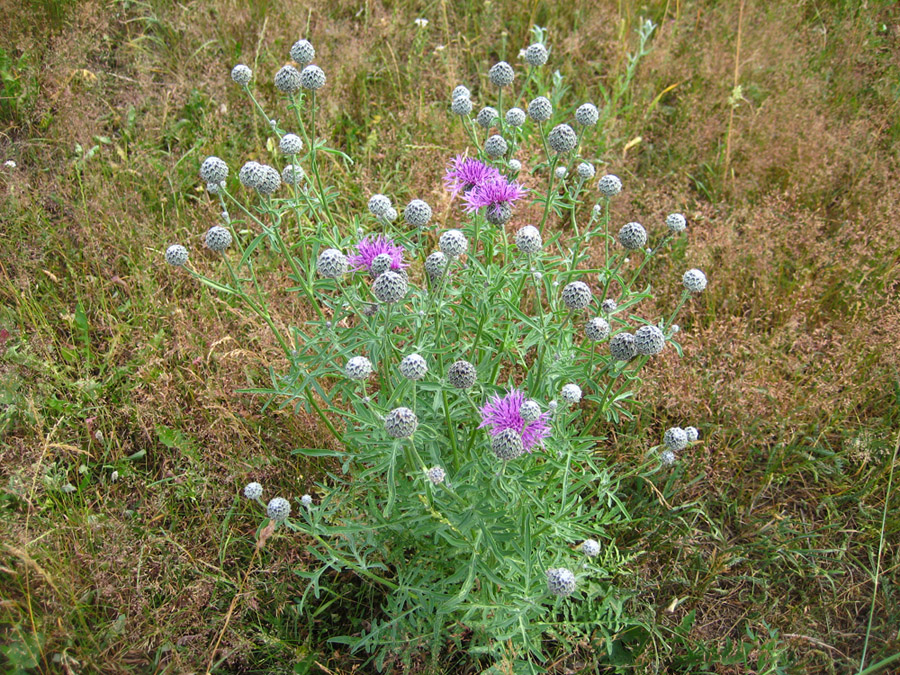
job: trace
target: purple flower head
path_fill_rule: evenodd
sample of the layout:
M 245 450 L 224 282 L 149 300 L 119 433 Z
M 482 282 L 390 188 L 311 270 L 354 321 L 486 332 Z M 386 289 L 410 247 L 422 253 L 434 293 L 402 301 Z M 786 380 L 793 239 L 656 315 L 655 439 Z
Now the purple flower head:
M 545 412 L 532 422 L 526 423 L 519 411 L 527 398 L 521 390 L 512 389 L 502 398 L 495 394 L 481 409 L 482 421 L 478 428 L 490 427 L 489 432 L 491 436 L 495 436 L 505 429 L 512 429 L 521 435 L 524 447 L 527 452 L 531 452 L 534 445 L 542 443 L 544 438 L 550 436 L 549 413 Z
M 445 187 L 455 196 L 461 192 L 465 193 L 488 182 L 502 177 L 497 169 L 477 160 L 459 155 L 451 161 L 448 170 L 444 177 Z
M 367 237 L 361 240 L 356 246 L 358 253 L 347 256 L 353 270 L 365 269 L 370 270 L 374 259 L 379 255 L 386 254 L 391 257 L 391 264 L 390 269 L 397 270 L 408 267 L 408 263 L 404 262 L 402 258 L 404 250 L 402 246 L 395 245 L 392 239 L 381 235 Z
M 463 200 L 466 204 L 466 212 L 473 213 L 484 206 L 495 213 L 499 212 L 502 204 L 506 204 L 511 207 L 513 203 L 524 196 L 526 191 L 522 186 L 515 182 L 509 183 L 505 177 L 499 176 L 493 180 L 481 184 L 465 194 Z

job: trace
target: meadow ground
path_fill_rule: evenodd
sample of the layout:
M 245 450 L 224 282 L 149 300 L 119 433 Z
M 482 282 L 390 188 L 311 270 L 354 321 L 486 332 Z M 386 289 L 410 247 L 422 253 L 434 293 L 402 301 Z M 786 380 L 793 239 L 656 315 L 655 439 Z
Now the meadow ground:
M 279 352 L 264 324 L 161 263 L 166 244 L 179 241 L 195 247 L 218 213 L 196 175 L 201 159 L 215 153 L 233 165 L 268 154 L 266 130 L 227 76 L 233 63 L 248 62 L 260 75 L 259 94 L 273 110 L 277 101 L 270 78 L 298 37 L 311 38 L 329 78 L 320 132 L 357 162 L 327 167 L 344 203 L 361 209 L 372 192 L 430 199 L 440 221 L 449 215 L 440 180 L 446 161 L 467 145 L 461 127 L 447 123 L 452 86 L 466 82 L 477 100 L 490 65 L 503 57 L 514 63 L 534 24 L 547 27 L 552 67 L 564 74 L 568 101 L 598 100 L 597 86 L 622 77 L 642 17 L 659 26 L 613 119 L 589 141 L 594 160 L 626 182 L 614 219 L 658 221 L 675 208 L 688 215 L 690 244 L 653 261 L 652 275 L 700 266 L 711 286 L 682 318 L 684 359 L 669 350 L 648 368 L 638 418 L 615 431 L 617 441 L 599 449 L 615 464 L 634 463 L 668 423 L 695 419 L 703 440 L 677 468 L 674 502 L 639 484 L 624 498 L 640 515 L 617 541 L 638 555 L 618 585 L 630 591 L 625 609 L 647 627 L 644 640 L 628 649 L 622 672 L 850 673 L 900 653 L 900 499 L 893 473 L 900 427 L 900 173 L 900 8 L 889 0 L 570 2 L 314 2 L 307 3 L 30 0 L 4 3 L 0 45 L 0 163 L 0 223 L 0 661 L 8 672 L 203 672 L 251 556 L 257 519 L 237 491 L 252 478 L 294 497 L 306 492 L 322 469 L 289 451 L 331 443 L 313 419 L 270 409 L 236 389 L 264 384 Z M 306 672 L 350 672 L 364 661 L 325 642 L 334 625 L 365 614 L 368 591 L 349 578 L 347 596 L 312 622 L 292 610 L 308 555 L 294 537 L 271 538 L 237 603 L 214 660 L 221 672 Z M 610 666 L 601 642 L 550 663 L 551 672 L 588 672 Z M 305 317 L 305 306 L 270 269 L 281 324 Z M 475 663 L 451 651 L 445 669 L 471 673 Z M 675 292 L 662 291 L 659 311 L 672 304 Z

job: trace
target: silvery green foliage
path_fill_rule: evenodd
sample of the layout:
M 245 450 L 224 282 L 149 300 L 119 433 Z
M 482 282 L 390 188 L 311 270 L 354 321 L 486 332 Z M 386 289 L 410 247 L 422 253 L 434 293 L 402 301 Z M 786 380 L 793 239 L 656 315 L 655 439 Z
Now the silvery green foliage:
M 444 482 L 446 475 L 444 469 L 438 466 L 430 468 L 426 473 L 427 477 L 430 482 L 435 485 L 439 485 Z
M 373 368 L 370 360 L 363 356 L 354 356 L 348 360 L 345 366 L 344 373 L 349 379 L 356 380 L 365 380 L 373 373 Z
M 549 99 L 543 96 L 539 96 L 532 100 L 528 105 L 527 114 L 534 122 L 543 122 L 547 121 L 551 118 L 553 111 L 552 105 Z
M 593 126 L 597 124 L 599 117 L 599 110 L 591 103 L 584 103 L 576 110 L 575 119 L 578 124 L 582 126 Z
M 471 100 L 465 97 L 458 97 L 453 99 L 451 106 L 451 111 L 456 115 L 462 117 L 470 115 L 474 107 Z
M 203 181 L 207 183 L 219 184 L 227 178 L 228 174 L 228 165 L 222 160 L 215 156 L 210 156 L 205 159 L 200 168 L 200 176 Z
M 572 594 L 576 588 L 576 580 L 572 571 L 566 568 L 552 568 L 547 570 L 547 584 L 549 592 L 555 596 L 566 597 Z
M 535 401 L 531 399 L 524 401 L 520 408 L 519 414 L 526 423 L 530 423 L 536 420 L 540 417 L 541 412 L 539 404 Z
M 707 280 L 705 275 L 700 269 L 690 269 L 685 272 L 682 278 L 682 282 L 685 288 L 692 293 L 700 293 L 707 287 Z
M 503 202 L 495 206 L 497 207 L 487 209 L 485 213 L 485 219 L 490 223 L 494 225 L 503 225 L 511 220 L 512 214 L 512 209 L 508 203 Z
M 506 121 L 508 125 L 518 128 L 524 125 L 526 120 L 526 115 L 525 111 L 517 107 L 512 107 L 506 113 Z
M 458 360 L 451 365 L 447 373 L 447 380 L 450 385 L 457 389 L 467 389 L 473 386 L 477 379 L 477 372 L 475 366 L 467 361 L 463 360 Z
M 548 59 L 548 50 L 542 43 L 535 43 L 530 45 L 525 49 L 524 58 L 528 64 L 534 67 L 538 67 L 544 65 Z
M 275 87 L 284 93 L 291 94 L 298 92 L 301 87 L 301 76 L 299 71 L 291 65 L 285 65 L 275 75 L 274 81 Z
M 399 366 L 399 370 L 404 377 L 410 380 L 416 381 L 424 378 L 428 370 L 427 364 L 424 358 L 419 353 L 412 353 L 402 359 Z
M 672 213 L 667 216 L 666 220 L 666 224 L 669 230 L 674 233 L 680 233 L 686 229 L 686 219 L 684 215 L 680 213 Z
M 242 86 L 246 86 L 252 78 L 252 72 L 250 68 L 243 64 L 238 64 L 231 70 L 231 77 L 233 81 Z
M 404 275 L 394 271 L 387 271 L 380 275 L 374 282 L 372 286 L 372 293 L 380 302 L 388 304 L 395 304 L 404 298 L 408 291 L 408 282 Z
M 392 206 L 391 200 L 386 196 L 382 194 L 375 194 L 368 200 L 368 209 L 375 217 L 384 217 Z
M 495 456 L 500 460 L 507 461 L 514 459 L 520 456 L 524 453 L 524 447 L 521 435 L 513 429 L 504 429 L 499 433 L 491 438 L 491 448 Z
M 170 265 L 178 267 L 185 265 L 188 260 L 188 251 L 184 246 L 176 244 L 168 247 L 165 253 L 165 260 Z
M 614 313 L 617 309 L 617 303 L 613 298 L 609 298 L 604 300 L 601 304 L 601 310 L 608 315 Z
M 574 310 L 580 310 L 586 308 L 590 303 L 593 297 L 589 287 L 584 282 L 578 281 L 568 283 L 563 289 L 562 294 L 562 299 L 567 308 Z
M 497 110 L 492 107 L 488 106 L 481 109 L 477 116 L 476 121 L 482 128 L 487 129 L 491 128 L 499 117 Z
M 420 199 L 414 199 L 409 203 L 404 211 L 404 218 L 407 223 L 415 227 L 423 227 L 428 224 L 432 216 L 432 209 L 426 202 Z
M 326 82 L 326 76 L 323 70 L 319 67 L 315 65 L 307 65 L 300 74 L 300 84 L 304 89 L 313 91 L 323 88 Z
M 304 66 L 312 62 L 315 58 L 316 53 L 312 44 L 307 39 L 301 39 L 293 44 L 290 50 L 290 57 L 297 63 Z
M 318 258 L 316 265 L 317 273 L 324 278 L 339 278 L 347 272 L 348 266 L 348 259 L 344 254 L 336 249 L 330 248 L 321 252 Z
M 425 265 L 425 270 L 431 281 L 435 283 L 441 279 L 447 266 L 448 260 L 446 255 L 443 252 L 437 251 L 432 253 L 426 258 Z
M 452 229 L 444 232 L 439 239 L 439 247 L 442 253 L 450 258 L 458 257 L 465 253 L 468 247 L 468 240 L 462 232 L 456 229 Z
M 578 138 L 576 132 L 567 124 L 559 124 L 551 130 L 547 137 L 547 143 L 552 149 L 561 154 L 569 152 L 576 147 Z
M 286 165 L 282 173 L 282 180 L 285 184 L 292 185 L 300 185 L 306 178 L 305 172 L 301 166 L 288 164 L 290 165 Z
M 514 72 L 512 67 L 504 60 L 493 65 L 489 71 L 489 79 L 495 86 L 504 87 L 511 85 L 514 79 Z
M 291 505 L 286 499 L 279 497 L 275 497 L 267 504 L 267 517 L 272 520 L 278 522 L 286 520 L 289 516 L 291 512 Z
M 647 232 L 640 223 L 634 222 L 629 222 L 622 226 L 618 234 L 618 240 L 623 247 L 630 250 L 634 250 L 642 248 L 647 242 Z
M 205 236 L 205 245 L 211 250 L 217 252 L 223 252 L 232 244 L 232 236 L 229 230 L 221 226 L 212 226 L 207 232 Z
M 633 334 L 625 332 L 616 334 L 609 342 L 610 349 L 610 353 L 613 359 L 617 361 L 626 362 L 631 360 L 636 356 L 635 339 Z
M 531 255 L 539 252 L 542 247 L 542 238 L 538 229 L 531 225 L 526 225 L 517 232 L 515 240 L 516 245 L 523 253 Z
M 638 329 L 635 334 L 635 349 L 638 355 L 652 356 L 660 353 L 663 349 L 665 345 L 665 336 L 659 328 L 653 325 L 645 325 Z
M 587 539 L 582 544 L 580 548 L 582 553 L 586 556 L 591 558 L 596 557 L 599 555 L 601 548 L 599 543 L 593 539 Z
M 697 441 L 699 437 L 699 432 L 697 428 L 693 426 L 688 426 L 684 428 L 687 439 L 689 443 L 693 443 Z
M 470 99 L 470 90 L 466 87 L 462 85 L 457 85 L 459 86 L 455 87 L 452 93 L 452 100 L 456 100 L 458 98 Z
M 592 164 L 585 162 L 580 162 L 577 168 L 578 175 L 584 180 L 588 180 L 592 178 L 595 174 L 595 170 Z
M 522 165 L 520 161 L 516 159 L 510 159 L 508 162 L 508 167 L 511 172 L 516 173 L 520 172 L 522 168 Z
M 301 138 L 294 134 L 285 134 L 281 139 L 279 146 L 281 152 L 286 155 L 292 155 L 297 154 L 302 150 L 303 144 Z
M 412 437 L 416 430 L 418 425 L 418 421 L 417 417 L 413 411 L 405 407 L 399 407 L 394 409 L 385 417 L 384 426 L 385 431 L 393 438 L 403 439 Z
M 598 342 L 606 339 L 610 333 L 610 326 L 608 322 L 601 317 L 596 317 L 588 321 L 585 327 L 585 334 L 591 341 Z
M 576 384 L 570 383 L 563 386 L 561 390 L 560 397 L 566 404 L 572 405 L 579 402 L 582 396 L 582 389 Z
M 485 153 L 491 158 L 496 159 L 503 156 L 507 151 L 508 147 L 504 138 L 499 135 L 495 134 L 488 137 L 485 142 L 484 147 Z
M 670 450 L 675 451 L 680 451 L 687 447 L 688 441 L 686 432 L 681 427 L 671 427 L 664 433 L 663 440 L 664 445 Z
M 251 482 L 246 485 L 243 491 L 244 496 L 248 499 L 255 500 L 261 498 L 263 493 L 263 489 L 260 483 L 256 482 Z
M 605 197 L 611 197 L 620 193 L 622 189 L 622 182 L 616 175 L 608 174 L 600 178 L 598 182 L 598 189 Z

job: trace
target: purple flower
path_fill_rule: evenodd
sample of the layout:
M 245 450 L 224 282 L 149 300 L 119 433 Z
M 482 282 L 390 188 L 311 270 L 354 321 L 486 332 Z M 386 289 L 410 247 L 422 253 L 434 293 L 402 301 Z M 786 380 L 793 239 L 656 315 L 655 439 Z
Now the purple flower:
M 455 196 L 461 192 L 465 193 L 487 182 L 500 178 L 502 176 L 497 169 L 474 159 L 459 155 L 451 161 L 448 170 L 444 177 L 445 187 Z
M 493 180 L 480 184 L 464 195 L 463 200 L 466 204 L 466 212 L 473 213 L 485 206 L 494 213 L 499 213 L 503 204 L 510 206 L 525 195 L 526 191 L 522 186 L 515 182 L 509 183 L 505 177 L 499 176 Z
M 385 254 L 391 256 L 391 264 L 390 269 L 397 270 L 410 266 L 402 258 L 404 250 L 402 246 L 395 245 L 393 240 L 382 235 L 367 237 L 361 240 L 356 246 L 358 253 L 348 256 L 349 263 L 353 265 L 352 270 L 366 269 L 371 271 L 372 262 L 378 255 Z
M 542 413 L 537 419 L 527 424 L 519 411 L 527 398 L 521 390 L 512 389 L 502 398 L 495 394 L 481 409 L 482 421 L 478 428 L 490 427 L 489 432 L 491 436 L 495 436 L 505 429 L 512 429 L 521 435 L 524 447 L 527 452 L 531 452 L 534 445 L 542 443 L 544 438 L 550 436 L 549 413 Z

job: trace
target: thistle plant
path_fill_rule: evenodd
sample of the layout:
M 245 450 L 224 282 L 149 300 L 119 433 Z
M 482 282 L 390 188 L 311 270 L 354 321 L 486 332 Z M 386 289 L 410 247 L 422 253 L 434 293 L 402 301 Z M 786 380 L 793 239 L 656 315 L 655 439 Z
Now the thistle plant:
M 297 572 L 306 582 L 296 609 L 313 611 L 325 588 L 350 571 L 379 598 L 382 618 L 366 617 L 367 629 L 338 639 L 349 648 L 374 653 L 380 666 L 388 655 L 429 649 L 434 659 L 458 625 L 470 628 L 469 650 L 488 659 L 515 658 L 542 664 L 548 635 L 574 645 L 602 621 L 614 632 L 618 614 L 608 592 L 630 555 L 616 546 L 615 527 L 630 520 L 616 495 L 628 477 L 660 471 L 658 458 L 626 467 L 610 466 L 602 449 L 612 427 L 631 416 L 643 364 L 676 343 L 674 323 L 678 310 L 707 285 L 704 273 L 691 269 L 680 279 L 654 279 L 654 286 L 685 286 L 670 316 L 653 317 L 645 265 L 686 229 L 676 213 L 658 227 L 612 223 L 609 205 L 622 189 L 622 180 L 609 173 L 596 180 L 588 154 L 600 140 L 605 112 L 589 102 L 555 111 L 538 71 L 549 59 L 545 33 L 537 30 L 534 43 L 523 50 L 526 77 L 517 77 L 516 66 L 500 61 L 487 71 L 491 97 L 472 121 L 471 91 L 462 83 L 452 91 L 447 123 L 462 124 L 472 143 L 446 162 L 444 184 L 453 214 L 435 227 L 431 205 L 415 197 L 402 209 L 380 192 L 341 214 L 320 155 L 327 152 L 352 167 L 352 159 L 327 145 L 316 122 L 320 98 L 328 93 L 327 65 L 315 65 L 315 47 L 307 40 L 296 41 L 289 56 L 302 68 L 283 66 L 273 80 L 290 123 L 276 125 L 253 92 L 250 68 L 236 65 L 231 76 L 270 130 L 284 167 L 248 161 L 235 173 L 220 157 L 207 157 L 199 167 L 200 180 L 216 186 L 209 207 L 224 220 L 206 234 L 206 246 L 217 254 L 192 266 L 183 245 L 169 246 L 165 260 L 253 313 L 270 328 L 283 352 L 280 364 L 272 363 L 272 386 L 254 390 L 286 406 L 315 415 L 334 440 L 333 448 L 296 451 L 335 460 L 334 467 L 295 512 L 286 498 L 274 496 L 263 511 L 280 532 L 313 549 L 321 567 Z M 255 261 L 264 256 L 279 259 L 287 286 L 307 302 L 314 317 L 302 325 L 283 326 L 257 278 Z M 511 156 L 524 145 L 544 155 L 527 184 L 515 179 L 523 164 Z M 665 431 L 664 446 L 674 453 L 690 443 L 685 429 Z M 521 206 L 528 200 L 538 207 L 542 220 L 526 224 Z M 262 487 L 250 482 L 243 493 L 262 507 Z M 592 253 L 599 255 L 600 267 L 587 264 Z M 515 102 L 530 100 L 525 113 Z

